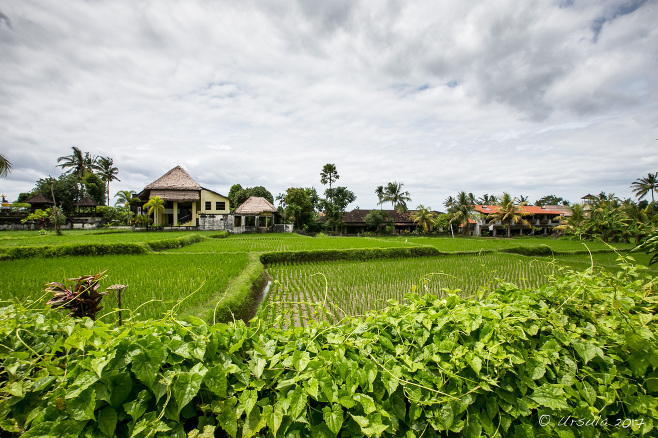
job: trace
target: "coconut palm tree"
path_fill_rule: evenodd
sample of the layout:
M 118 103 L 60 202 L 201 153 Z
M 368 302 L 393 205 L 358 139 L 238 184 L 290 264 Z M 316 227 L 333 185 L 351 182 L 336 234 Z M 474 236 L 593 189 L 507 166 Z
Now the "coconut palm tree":
M 62 169 L 66 169 L 65 174 L 75 174 L 80 182 L 85 173 L 86 169 L 85 155 L 83 153 L 78 147 L 72 146 L 73 152 L 71 155 L 59 157 L 57 160 L 58 164 L 57 167 L 62 167 Z
M 411 202 L 410 193 L 407 191 L 402 191 L 403 183 L 393 182 L 389 182 L 384 190 L 384 202 L 391 202 L 393 206 L 393 209 L 400 213 L 405 213 L 407 210 L 407 202 Z
M 561 225 L 554 227 L 553 230 L 559 234 L 566 232 L 570 232 L 574 234 L 578 235 L 579 239 L 582 239 L 582 235 L 586 232 L 587 224 L 588 219 L 582 204 L 575 204 L 570 207 L 571 211 L 571 216 L 563 218 Z
M 159 221 L 157 217 L 157 213 L 163 213 L 165 208 L 165 204 L 164 200 L 157 196 L 150 197 L 148 202 L 144 204 L 144 208 L 148 210 L 148 215 L 153 215 L 154 223 L 159 226 Z
M 118 198 L 115 205 L 123 205 L 128 212 L 127 217 L 127 222 L 129 225 L 130 219 L 130 212 L 129 208 L 132 202 L 132 198 L 136 191 L 130 190 L 123 190 L 116 193 L 114 197 Z
M 631 184 L 631 187 L 634 194 L 640 199 L 644 198 L 650 191 L 651 194 L 652 202 L 655 202 L 654 196 L 654 192 L 658 192 L 658 172 L 653 174 L 649 173 L 646 178 L 640 178 Z
M 385 196 L 384 187 L 380 185 L 376 188 L 375 192 L 378 198 L 378 201 L 377 205 L 380 205 L 380 209 L 383 209 L 382 205 L 385 202 L 384 197 Z
M 423 231 L 427 232 L 429 228 L 435 225 L 436 217 L 431 211 L 431 207 L 425 207 L 422 205 L 417 206 L 417 211 L 411 213 L 410 217 L 417 225 L 423 229 Z
M 519 207 L 525 205 L 525 201 L 519 205 L 515 205 L 515 199 L 505 192 L 501 198 L 498 211 L 491 213 L 486 218 L 491 222 L 499 221 L 507 226 L 507 238 L 511 237 L 511 224 L 520 223 L 524 225 L 531 226 L 529 222 L 522 217 L 529 215 Z
M 476 215 L 473 209 L 473 205 L 470 201 L 469 196 L 463 191 L 458 193 L 457 198 L 452 200 L 447 214 L 450 216 L 449 224 L 456 223 L 462 228 L 462 234 L 465 235 L 470 232 L 470 220 L 475 219 Z
M 101 179 L 105 182 L 106 186 L 107 203 L 109 206 L 110 192 L 110 182 L 115 180 L 118 181 L 122 181 L 116 176 L 119 171 L 117 167 L 113 167 L 113 159 L 109 157 L 99 157 L 96 161 L 94 165 L 94 170 L 96 170 Z
M 12 164 L 8 160 L 3 154 L 0 154 L 0 178 L 5 177 L 9 174 L 12 168 Z

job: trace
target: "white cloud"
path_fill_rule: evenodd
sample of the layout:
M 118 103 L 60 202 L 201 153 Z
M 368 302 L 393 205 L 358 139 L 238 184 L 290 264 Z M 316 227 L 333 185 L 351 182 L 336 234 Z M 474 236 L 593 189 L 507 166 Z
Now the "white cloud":
M 67 154 L 74 145 L 98 155 L 111 155 L 121 171 L 111 190 L 140 189 L 177 164 L 183 165 L 199 182 L 222 193 L 238 182 L 245 186 L 264 185 L 276 195 L 291 186 L 319 186 L 319 171 L 326 162 L 336 163 L 344 185 L 356 192 L 361 209 L 376 206 L 375 187 L 393 180 L 402 181 L 416 203 L 441 208 L 444 198 L 457 192 L 529 194 L 531 201 L 550 192 L 575 201 L 587 192 L 607 191 L 630 197 L 630 182 L 656 169 L 658 62 L 654 52 L 658 44 L 657 1 L 599 2 L 541 0 L 523 5 L 513 1 L 465 3 L 424 1 L 246 2 L 74 2 L 66 3 L 0 1 L 0 49 L 4 55 L 0 75 L 0 127 L 5 153 L 14 164 L 14 171 L 0 185 L 10 199 L 31 188 L 38 176 L 57 175 L 56 158 Z

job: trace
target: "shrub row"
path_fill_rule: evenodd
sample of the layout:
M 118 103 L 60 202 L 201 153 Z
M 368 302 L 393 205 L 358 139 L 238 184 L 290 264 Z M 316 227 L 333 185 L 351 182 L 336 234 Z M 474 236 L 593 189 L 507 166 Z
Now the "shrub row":
M 654 285 L 628 264 L 617 274 L 572 273 L 537 290 L 520 290 L 507 284 L 479 302 L 450 295 L 445 298 L 412 296 L 402 305 L 396 304 L 365 319 L 346 319 L 342 325 L 330 326 L 322 323 L 286 330 L 265 327 L 265 322 L 207 325 L 199 319 L 132 322 L 117 329 L 99 321 L 68 319 L 53 311 L 41 313 L 16 304 L 0 309 L 0 428 L 3 436 L 178 437 L 387 436 L 540 437 L 655 436 L 658 419 L 658 354 L 656 300 L 645 292 Z
M 400 247 L 385 248 L 342 249 L 313 250 L 299 251 L 287 251 L 262 253 L 259 258 L 263 264 L 283 263 L 310 262 L 342 260 L 361 260 L 395 258 L 422 257 L 431 256 L 448 255 L 441 252 L 436 248 L 431 246 Z
M 202 240 L 203 238 L 198 235 L 189 235 L 171 239 L 141 243 L 101 243 L 34 246 L 26 246 L 7 248 L 0 256 L 0 260 L 10 260 L 39 257 L 49 258 L 53 257 L 76 256 L 92 256 L 134 254 L 144 254 L 150 251 L 157 251 L 187 246 Z
M 569 255 L 597 253 L 626 252 L 625 250 L 607 249 L 585 250 L 563 251 L 552 250 L 549 246 L 543 246 L 527 247 L 523 246 L 500 249 L 499 252 L 517 254 L 527 256 L 541 256 L 564 255 Z
M 226 238 L 229 236 L 229 232 L 225 230 L 220 231 L 207 237 L 214 238 Z
M 249 262 L 243 271 L 235 278 L 230 281 L 225 291 L 217 294 L 207 303 L 202 310 L 196 312 L 192 309 L 189 313 L 196 313 L 202 319 L 210 324 L 229 322 L 235 320 L 239 320 L 247 321 L 253 317 L 260 301 L 260 295 L 263 289 L 266 279 L 264 267 L 256 254 L 249 254 Z

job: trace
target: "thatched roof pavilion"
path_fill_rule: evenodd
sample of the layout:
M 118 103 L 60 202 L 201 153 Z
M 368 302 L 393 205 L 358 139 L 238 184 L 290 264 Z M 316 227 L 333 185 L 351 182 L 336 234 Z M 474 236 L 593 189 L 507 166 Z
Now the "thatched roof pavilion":
M 176 166 L 155 181 L 145 187 L 143 191 L 138 196 L 142 199 L 147 200 L 151 197 L 157 196 L 166 201 L 176 201 L 181 202 L 196 201 L 200 200 L 200 195 L 201 187 L 181 166 Z
M 77 208 L 79 214 L 82 209 L 89 209 L 94 213 L 96 212 L 96 208 L 99 204 L 96 203 L 91 197 L 87 196 L 86 196 L 74 204 Z
M 247 215 L 259 215 L 263 213 L 276 213 L 279 211 L 268 200 L 262 197 L 257 197 L 251 196 L 242 204 L 234 211 L 234 214 Z
M 46 197 L 41 193 L 38 194 L 22 202 L 31 204 L 30 211 L 33 212 L 38 209 L 44 209 L 54 205 L 54 202 L 50 199 Z

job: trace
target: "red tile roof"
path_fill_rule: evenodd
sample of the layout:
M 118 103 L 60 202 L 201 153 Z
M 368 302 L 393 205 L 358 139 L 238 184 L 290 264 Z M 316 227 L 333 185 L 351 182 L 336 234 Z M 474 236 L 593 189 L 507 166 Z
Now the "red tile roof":
M 527 205 L 525 206 L 519 206 L 520 210 L 529 214 L 542 214 L 559 215 L 564 214 L 559 211 L 546 209 L 539 206 L 531 206 Z M 500 210 L 500 206 L 494 205 L 474 205 L 473 208 L 477 211 L 485 214 L 489 214 L 494 213 Z

